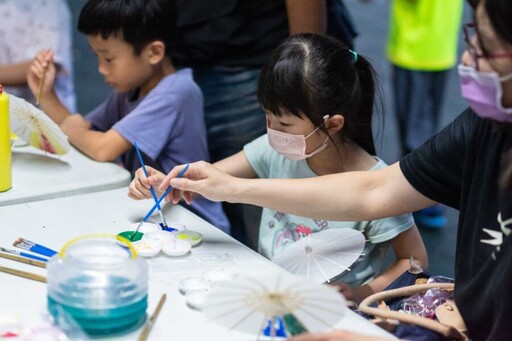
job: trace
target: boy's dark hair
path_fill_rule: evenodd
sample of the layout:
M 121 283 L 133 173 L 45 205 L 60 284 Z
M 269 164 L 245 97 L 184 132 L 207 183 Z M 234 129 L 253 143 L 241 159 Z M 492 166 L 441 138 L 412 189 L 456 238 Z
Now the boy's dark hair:
M 303 114 L 309 118 L 315 126 L 319 126 L 324 131 L 323 119 L 324 115 L 342 114 L 345 119 L 344 125 L 340 135 L 344 141 L 351 141 L 356 143 L 372 155 L 376 154 L 372 131 L 372 118 L 376 89 L 373 69 L 366 59 L 350 50 L 340 41 L 331 37 L 314 34 L 300 34 L 288 38 L 278 47 L 270 59 L 264 66 L 261 73 L 258 86 L 258 98 L 264 110 L 278 116 L 289 113 L 299 117 Z
M 78 22 L 78 30 L 87 35 L 100 35 L 103 39 L 107 39 L 112 35 L 118 35 L 126 42 L 133 46 L 135 55 L 139 55 L 144 47 L 149 43 L 156 40 L 162 41 L 165 45 L 165 52 L 166 56 L 170 56 L 171 45 L 176 41 L 176 13 L 174 5 L 174 1 L 166 0 L 89 0 L 81 11 Z

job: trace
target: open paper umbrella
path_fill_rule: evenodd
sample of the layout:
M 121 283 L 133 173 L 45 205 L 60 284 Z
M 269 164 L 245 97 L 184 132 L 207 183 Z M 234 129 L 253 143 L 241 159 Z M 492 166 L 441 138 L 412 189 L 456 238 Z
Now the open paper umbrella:
M 364 248 L 365 242 L 364 235 L 359 231 L 347 228 L 335 228 L 314 233 L 302 238 L 289 246 L 273 258 L 274 262 L 291 273 L 301 277 L 305 277 L 317 283 L 330 282 L 330 279 L 347 270 L 357 260 Z
M 39 149 L 49 153 L 62 155 L 67 153 L 70 147 L 67 137 L 61 130 L 58 125 L 53 122 L 45 113 L 23 99 L 9 94 L 9 102 L 11 125 L 12 132 L 16 134 L 18 138 Z
M 206 298 L 202 311 L 212 320 L 230 329 L 249 333 L 261 337 L 263 328 L 271 321 L 282 320 L 286 325 L 288 332 L 288 336 L 296 334 L 291 329 L 309 332 L 317 332 L 324 331 L 336 325 L 343 315 L 347 308 L 343 296 L 331 287 L 315 284 L 302 278 L 283 273 L 271 273 L 264 277 L 258 278 L 240 276 L 214 289 Z M 268 334 L 276 335 L 275 329 Z M 276 324 L 272 323 L 272 328 Z

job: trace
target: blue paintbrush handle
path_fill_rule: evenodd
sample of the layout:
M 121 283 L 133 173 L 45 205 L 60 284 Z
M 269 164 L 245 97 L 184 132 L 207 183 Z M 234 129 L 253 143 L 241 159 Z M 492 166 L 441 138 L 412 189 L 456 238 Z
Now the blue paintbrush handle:
M 30 247 L 30 251 L 46 256 L 50 257 L 57 253 L 56 251 L 46 248 L 36 244 L 35 246 Z
M 134 146 L 136 150 L 139 160 L 142 166 L 142 168 L 146 177 L 149 177 L 148 173 L 146 168 L 141 154 L 137 144 L 138 143 L 134 142 Z M 150 190 L 154 200 L 157 206 L 158 210 L 161 210 L 161 208 L 159 204 L 157 195 L 153 187 L 154 186 L 150 186 Z
M 47 262 L 49 260 L 46 258 L 44 258 L 27 253 L 23 252 L 19 252 L 19 255 L 24 257 L 29 258 L 36 260 Z
M 167 189 L 159 199 L 158 199 L 156 203 L 143 219 L 143 222 L 146 222 L 147 220 L 158 206 L 159 206 L 160 202 L 167 196 L 172 189 L 172 186 L 169 186 Z M 188 168 L 190 164 L 187 164 L 180 172 L 177 177 L 178 178 L 182 177 Z

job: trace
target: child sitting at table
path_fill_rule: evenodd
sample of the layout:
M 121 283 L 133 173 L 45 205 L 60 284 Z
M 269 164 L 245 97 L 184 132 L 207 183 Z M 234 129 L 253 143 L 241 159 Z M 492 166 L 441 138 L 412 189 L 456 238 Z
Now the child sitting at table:
M 175 165 L 209 158 L 203 114 L 203 99 L 201 91 L 193 80 L 191 69 L 176 70 L 169 55 L 175 39 L 175 10 L 170 0 L 89 0 L 81 11 L 78 23 L 78 30 L 87 35 L 88 42 L 99 63 L 98 70 L 105 80 L 114 90 L 105 101 L 85 117 L 71 114 L 55 96 L 54 85 L 56 70 L 52 51 L 43 51 L 38 54 L 29 71 L 27 79 L 32 92 L 37 93 L 43 80 L 40 103 L 43 110 L 58 124 L 74 146 L 93 159 L 100 161 L 120 160 L 125 168 L 133 173 L 140 165 L 133 143 L 137 142 L 146 164 L 166 173 Z M 229 224 L 220 205 L 202 198 L 191 206 L 192 211 L 224 231 L 229 230 Z
M 234 176 L 245 178 L 303 178 L 359 170 L 375 170 L 387 166 L 382 160 L 376 157 L 372 131 L 372 119 L 375 93 L 374 70 L 364 57 L 349 49 L 336 39 L 312 34 L 302 34 L 286 39 L 263 68 L 259 82 L 258 96 L 266 115 L 268 135 L 264 135 L 245 146 L 243 151 L 214 164 L 217 168 Z M 294 242 L 309 234 L 332 228 L 350 228 L 360 230 L 367 239 L 363 256 L 352 265 L 350 272 L 345 272 L 335 279 L 344 295 L 357 303 L 370 294 L 382 290 L 409 267 L 409 257 L 413 257 L 423 268 L 427 267 L 427 256 L 423 242 L 410 214 L 369 221 L 352 222 L 319 220 L 263 209 L 259 235 L 259 252 L 270 259 Z M 165 189 L 169 183 L 169 177 L 151 168 L 147 179 L 140 169 L 129 187 L 129 196 L 135 199 L 150 198 L 149 184 Z M 386 270 L 380 271 L 389 243 L 393 248 L 396 259 Z M 309 205 L 308 198 L 304 196 L 304 205 Z

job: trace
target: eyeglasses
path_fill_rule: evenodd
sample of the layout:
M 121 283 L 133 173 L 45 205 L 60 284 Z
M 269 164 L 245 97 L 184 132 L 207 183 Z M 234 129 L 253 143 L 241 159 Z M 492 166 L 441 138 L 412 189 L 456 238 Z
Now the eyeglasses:
M 464 37 L 467 49 L 471 56 L 473 61 L 473 65 L 476 70 L 479 70 L 479 65 L 478 60 L 481 58 L 512 58 L 512 52 L 504 52 L 485 55 L 481 53 L 480 54 L 472 41 L 473 37 L 478 36 L 476 35 L 475 22 L 470 23 L 466 23 L 463 27 Z

